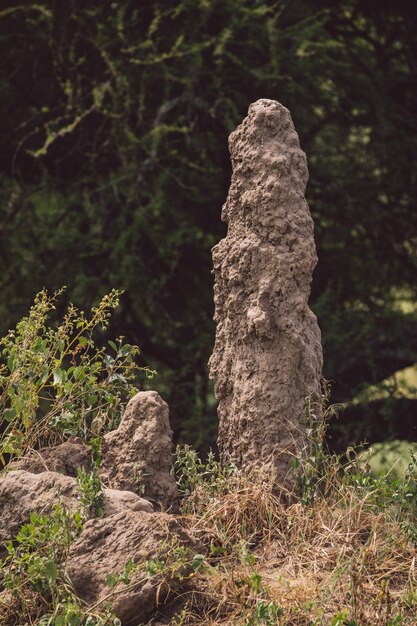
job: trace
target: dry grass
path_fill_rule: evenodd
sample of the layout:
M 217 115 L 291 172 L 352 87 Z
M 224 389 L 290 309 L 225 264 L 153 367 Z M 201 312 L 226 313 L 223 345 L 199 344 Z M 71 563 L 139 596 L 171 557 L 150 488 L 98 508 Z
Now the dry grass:
M 274 494 L 270 478 L 260 473 L 246 477 L 237 473 L 220 483 L 218 489 L 200 483 L 184 503 L 188 513 L 184 519 L 190 529 L 205 544 L 208 555 L 204 566 L 193 578 L 191 589 L 182 597 L 183 607 L 169 623 L 187 626 L 261 626 L 286 625 L 373 626 L 386 625 L 417 626 L 417 575 L 416 550 L 406 529 L 400 505 L 386 495 L 382 504 L 379 484 L 363 488 L 341 472 L 339 462 L 335 460 L 327 468 L 313 503 L 303 504 L 285 494 Z

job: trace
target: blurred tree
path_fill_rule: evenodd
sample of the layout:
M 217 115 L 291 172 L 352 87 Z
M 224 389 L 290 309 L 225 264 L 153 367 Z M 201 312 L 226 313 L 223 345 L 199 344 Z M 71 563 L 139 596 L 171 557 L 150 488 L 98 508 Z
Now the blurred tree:
M 69 299 L 87 307 L 112 287 L 127 289 L 114 329 L 142 347 L 146 361 L 161 372 L 156 384 L 169 403 L 176 434 L 201 448 L 214 442 L 216 408 L 208 385 L 206 366 L 214 338 L 210 247 L 225 234 L 219 216 L 231 176 L 226 136 L 245 115 L 249 103 L 261 97 L 278 99 L 290 109 L 312 170 L 307 196 L 314 216 L 320 261 L 313 286 L 313 304 L 323 331 L 327 378 L 334 380 L 333 400 L 345 402 L 417 360 L 416 266 L 417 256 L 416 167 L 417 25 L 410 2 L 306 0 L 172 0 L 101 2 L 71 0 L 4 2 L 0 11 L 3 97 L 0 103 L 0 312 L 3 331 L 13 325 L 26 309 L 34 293 L 44 286 L 52 289 L 67 283 Z M 384 399 L 357 405 L 334 428 L 335 446 L 360 436 L 398 435 L 399 405 L 392 394 Z M 409 438 L 416 438 L 416 426 L 410 419 Z M 369 429 L 361 425 L 367 410 Z M 407 413 L 415 412 L 413 399 Z

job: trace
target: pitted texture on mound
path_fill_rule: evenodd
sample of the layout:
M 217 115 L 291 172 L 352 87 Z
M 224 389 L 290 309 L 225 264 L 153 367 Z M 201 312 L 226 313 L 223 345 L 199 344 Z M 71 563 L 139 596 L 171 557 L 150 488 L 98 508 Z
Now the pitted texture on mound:
M 80 509 L 79 491 L 75 479 L 57 472 L 47 471 L 36 474 L 22 470 L 12 470 L 0 475 L 0 543 L 5 543 L 12 540 L 22 525 L 28 523 L 32 512 L 50 514 L 59 501 L 68 511 L 73 512 Z M 153 507 L 148 501 L 131 492 L 108 489 L 104 489 L 105 517 L 129 510 L 138 511 L 153 512 Z
M 4 544 L 14 538 L 22 525 L 29 522 L 31 512 L 50 514 L 57 502 L 62 502 L 69 511 L 73 512 L 80 507 L 76 482 L 74 478 L 55 472 L 48 471 L 36 474 L 22 470 L 12 470 L 1 475 L 0 480 L 0 544 Z
M 102 455 L 101 475 L 105 484 L 110 487 L 134 492 L 147 498 L 154 504 L 165 510 L 176 510 L 178 503 L 178 490 L 174 479 L 171 475 L 172 457 L 172 433 L 169 422 L 169 408 L 156 391 L 147 391 L 136 394 L 129 402 L 119 427 L 104 436 L 101 449 Z
M 78 468 L 84 468 L 86 472 L 91 472 L 93 465 L 92 452 L 90 447 L 85 444 L 80 438 L 71 438 L 71 439 L 51 448 L 43 448 L 39 450 L 32 450 L 24 457 L 18 458 L 8 465 L 8 469 L 24 470 L 36 474 L 48 471 L 57 472 L 68 476 L 76 477 Z
M 215 319 L 217 325 L 215 346 L 209 365 L 219 405 L 219 448 L 223 462 L 245 467 L 273 461 L 278 482 L 285 483 L 291 455 L 303 445 L 305 436 L 303 421 L 306 399 L 310 394 L 317 400 L 320 396 L 322 361 L 321 337 L 316 318 L 308 307 L 313 268 L 317 262 L 312 219 L 304 196 L 308 175 L 306 160 L 288 110 L 276 101 L 260 100 L 250 106 L 248 116 L 229 138 L 233 172 L 229 193 L 222 212 L 222 219 L 228 223 L 228 235 L 213 248 Z
M 165 577 L 161 575 L 147 575 L 145 567 L 133 575 L 130 584 L 119 583 L 114 590 L 114 595 L 109 599 L 110 590 L 105 581 L 109 574 L 116 575 L 122 573 L 127 562 L 131 560 L 137 565 L 153 560 L 163 562 L 169 559 L 169 551 L 178 547 L 192 555 L 197 545 L 174 517 L 166 514 L 128 511 L 102 519 L 89 520 L 79 538 L 71 545 L 66 566 L 66 570 L 79 597 L 90 605 L 102 602 L 110 603 L 111 609 L 120 620 L 124 626 L 136 626 L 143 623 L 164 600 L 170 591 L 175 591 L 184 584 L 184 579 L 190 572 L 190 566 L 185 563 L 182 567 L 173 568 L 171 572 L 166 568 Z

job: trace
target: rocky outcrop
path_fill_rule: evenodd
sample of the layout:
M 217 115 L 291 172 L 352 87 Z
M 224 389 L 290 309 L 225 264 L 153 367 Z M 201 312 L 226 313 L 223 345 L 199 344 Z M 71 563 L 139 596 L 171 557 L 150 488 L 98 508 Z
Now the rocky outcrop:
M 222 461 L 247 469 L 256 464 L 273 462 L 277 481 L 282 484 L 286 481 L 291 455 L 304 444 L 305 432 L 304 415 L 307 396 L 319 401 L 322 364 L 321 338 L 316 318 L 308 306 L 312 274 L 317 261 L 313 232 L 313 222 L 304 196 L 308 175 L 306 160 L 288 110 L 276 101 L 260 100 L 250 106 L 248 116 L 229 138 L 233 172 L 229 193 L 222 212 L 222 219 L 228 223 L 228 234 L 213 250 L 216 338 L 214 351 L 209 364 L 218 402 L 219 428 L 218 443 Z
M 154 511 L 153 505 L 147 500 L 130 491 L 110 489 L 111 488 L 103 488 L 104 500 L 104 517 L 106 517 L 125 511 L 126 509 L 138 512 L 146 512 L 150 513 Z
M 178 495 L 176 483 L 170 473 L 172 464 L 172 432 L 170 428 L 168 406 L 155 391 L 138 392 L 130 401 L 118 429 L 105 435 L 102 442 L 102 460 L 101 473 L 104 483 L 110 487 L 135 492 L 147 499 L 163 510 L 173 510 L 177 509 Z
M 102 476 L 104 484 L 116 490 L 131 491 L 149 500 L 158 508 L 175 510 L 179 498 L 175 481 L 171 475 L 172 455 L 172 433 L 169 423 L 169 411 L 167 405 L 155 391 L 139 392 L 129 403 L 123 416 L 119 428 L 105 435 L 102 442 Z M 91 449 L 78 438 L 73 438 L 57 446 L 31 451 L 27 456 L 17 459 L 10 464 L 9 469 L 26 471 L 38 474 L 48 471 L 57 472 L 67 476 L 76 477 L 78 468 L 84 468 L 87 472 L 91 471 L 93 464 Z
M 102 602 L 110 602 L 112 610 L 125 626 L 138 625 L 151 615 L 157 606 L 163 602 L 169 591 L 175 591 L 180 584 L 184 585 L 183 577 L 190 571 L 186 553 L 188 547 L 192 556 L 194 542 L 173 516 L 161 513 L 150 514 L 127 511 L 104 519 L 89 520 L 80 536 L 71 546 L 67 561 L 66 569 L 76 592 L 89 606 Z M 112 591 L 105 582 L 108 575 L 122 574 L 129 560 L 135 564 L 129 582 L 119 582 Z M 185 555 L 183 567 L 170 568 L 170 551 L 180 547 Z M 152 569 L 148 564 L 151 560 L 159 564 Z M 159 574 L 160 564 L 164 571 Z
M 62 503 L 68 511 L 73 512 L 80 508 L 79 494 L 75 479 L 56 472 L 46 472 L 35 474 L 21 470 L 17 470 L 4 473 L 0 479 L 0 544 L 5 543 L 14 537 L 22 525 L 28 522 L 31 512 L 49 514 L 58 502 Z M 127 510 L 153 512 L 153 507 L 148 501 L 131 492 L 104 489 L 104 513 L 106 517 L 121 512 L 125 514 Z
M 136 626 L 146 620 L 169 593 L 186 584 L 195 543 L 174 516 L 159 510 L 176 510 L 178 502 L 177 486 L 170 473 L 172 462 L 172 433 L 169 425 L 167 405 L 156 392 L 140 392 L 129 402 L 118 429 L 104 436 L 101 451 L 102 464 L 100 468 L 104 501 L 104 517 L 86 521 L 80 534 L 71 545 L 65 567 L 77 594 L 94 612 L 95 608 L 110 607 L 124 626 Z M 88 483 L 88 475 L 94 467 L 90 448 L 77 438 L 54 447 L 30 452 L 27 456 L 11 462 L 0 475 L 0 558 L 6 555 L 5 545 L 16 536 L 23 524 L 28 523 L 32 512 L 51 514 L 58 502 L 70 513 L 82 510 L 80 488 L 75 477 L 79 468 L 84 468 L 83 485 L 100 488 L 97 482 Z M 2 586 L 2 577 L 0 573 L 0 619 L 14 611 L 14 599 Z M 112 589 L 105 583 L 108 575 L 116 576 L 116 587 Z M 125 565 L 130 562 L 134 565 L 127 582 Z M 119 580 L 116 575 L 124 573 L 124 580 Z M 87 516 L 94 512 L 85 510 Z M 154 512 L 153 502 L 158 511 Z
M 36 474 L 48 471 L 57 472 L 69 476 L 76 477 L 78 468 L 84 468 L 86 472 L 91 472 L 93 465 L 92 452 L 90 447 L 83 442 L 80 438 L 73 438 L 56 446 L 31 451 L 24 457 L 19 458 L 10 463 L 8 469 L 25 470 Z

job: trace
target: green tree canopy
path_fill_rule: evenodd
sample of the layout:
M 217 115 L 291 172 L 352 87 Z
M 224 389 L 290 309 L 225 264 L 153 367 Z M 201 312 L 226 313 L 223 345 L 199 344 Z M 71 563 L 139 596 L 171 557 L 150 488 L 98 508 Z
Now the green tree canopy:
M 326 377 L 333 380 L 333 400 L 348 402 L 372 385 L 384 386 L 384 393 L 357 403 L 342 419 L 334 435 L 341 443 L 355 437 L 416 436 L 415 415 L 416 394 L 404 398 L 386 384 L 387 377 L 417 361 L 417 231 L 416 190 L 417 26 L 412 3 L 351 0 L 337 3 L 327 0 L 173 0 L 101 2 L 69 0 L 5 3 L 0 13 L 0 40 L 3 95 L 0 105 L 0 312 L 3 331 L 15 324 L 39 289 L 68 285 L 68 298 L 87 308 L 112 287 L 126 290 L 116 330 L 140 345 L 149 365 L 161 372 L 156 385 L 170 404 L 173 424 L 179 436 L 201 447 L 214 440 L 215 409 L 207 378 L 206 365 L 214 339 L 210 249 L 226 232 L 219 215 L 231 179 L 226 137 L 245 116 L 249 103 L 261 97 L 277 99 L 290 109 L 309 161 L 310 177 L 307 197 L 315 220 L 319 263 L 314 279 L 313 302 L 323 333 Z

